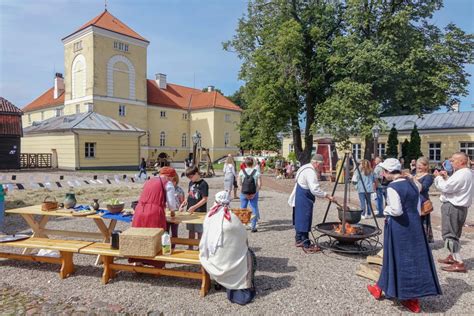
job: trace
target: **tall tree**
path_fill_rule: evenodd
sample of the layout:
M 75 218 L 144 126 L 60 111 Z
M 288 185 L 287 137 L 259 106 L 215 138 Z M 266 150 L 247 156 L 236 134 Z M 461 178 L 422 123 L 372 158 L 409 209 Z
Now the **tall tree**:
M 424 155 L 421 151 L 421 140 L 416 124 L 415 124 L 411 132 L 410 137 L 410 143 L 408 149 L 408 155 L 407 160 L 411 161 L 411 160 L 415 159 L 415 160 Z
M 401 157 L 399 158 L 403 158 L 404 162 L 403 163 L 402 168 L 409 166 L 410 161 L 409 159 L 410 141 L 407 140 L 409 139 L 405 139 L 401 146 Z
M 226 50 L 235 50 L 243 61 L 239 77 L 246 81 L 245 96 L 248 107 L 246 111 L 250 111 L 255 118 L 258 128 L 254 137 L 256 141 L 265 139 L 280 132 L 291 132 L 297 159 L 304 164 L 310 160 L 313 141 L 313 134 L 312 130 L 317 106 L 323 103 L 331 92 L 333 77 L 328 65 L 329 59 L 332 53 L 332 41 L 340 34 L 342 4 L 328 0 L 321 1 L 277 0 L 272 1 L 262 0 L 250 0 L 248 6 L 247 15 L 240 19 L 236 34 L 232 40 L 223 44 Z
M 398 143 L 399 145 L 398 136 L 398 132 L 396 128 L 394 123 L 390 131 L 387 142 L 387 149 L 386 153 L 387 157 L 392 158 L 398 158 Z

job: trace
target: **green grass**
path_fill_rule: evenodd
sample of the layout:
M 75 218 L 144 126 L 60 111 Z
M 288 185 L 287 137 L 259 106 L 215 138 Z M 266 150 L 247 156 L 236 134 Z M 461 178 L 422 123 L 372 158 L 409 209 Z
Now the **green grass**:
M 214 163 L 213 166 L 214 170 L 217 171 L 222 171 L 223 169 L 224 164 L 216 163 Z

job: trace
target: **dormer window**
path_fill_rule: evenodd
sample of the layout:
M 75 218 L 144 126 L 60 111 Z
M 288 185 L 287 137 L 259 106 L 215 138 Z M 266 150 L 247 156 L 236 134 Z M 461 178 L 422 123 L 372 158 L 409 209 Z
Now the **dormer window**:
M 160 111 L 160 118 L 166 118 L 166 111 Z
M 123 43 L 118 41 L 114 41 L 114 49 L 116 49 L 124 52 L 128 52 L 129 47 L 128 44 Z
M 82 50 L 82 41 L 77 41 L 79 42 L 75 42 L 73 45 L 73 51 L 76 52 Z

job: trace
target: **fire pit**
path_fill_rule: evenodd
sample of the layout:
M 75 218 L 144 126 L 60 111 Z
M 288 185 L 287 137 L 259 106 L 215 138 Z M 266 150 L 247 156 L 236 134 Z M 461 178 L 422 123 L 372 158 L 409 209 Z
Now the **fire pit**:
M 321 234 L 317 237 L 312 234 L 315 243 L 323 249 L 327 249 L 336 252 L 355 254 L 366 254 L 378 251 L 382 246 L 378 236 L 382 233 L 376 220 L 373 216 L 375 226 L 360 223 L 362 210 L 350 210 L 348 206 L 348 193 L 350 180 L 349 177 L 349 161 L 351 157 L 357 166 L 356 171 L 361 176 L 356 158 L 349 152 L 344 155 L 343 162 L 345 166 L 344 197 L 343 206 L 336 201 L 334 202 L 338 207 L 338 216 L 341 222 L 326 222 L 327 216 L 331 205 L 330 201 L 327 207 L 323 222 L 314 226 L 314 230 Z M 340 168 L 331 196 L 335 193 L 343 168 Z M 370 200 L 369 194 L 366 189 L 364 183 L 362 182 L 366 196 Z M 369 203 L 370 212 L 373 213 L 372 207 Z

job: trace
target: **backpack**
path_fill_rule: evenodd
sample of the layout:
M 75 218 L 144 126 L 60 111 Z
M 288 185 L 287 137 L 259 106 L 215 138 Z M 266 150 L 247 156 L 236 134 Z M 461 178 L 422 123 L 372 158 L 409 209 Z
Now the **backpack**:
M 255 168 L 250 175 L 243 169 L 244 177 L 242 184 L 242 193 L 245 194 L 255 194 L 257 190 L 256 189 L 256 185 L 255 181 L 254 176 L 257 171 Z

